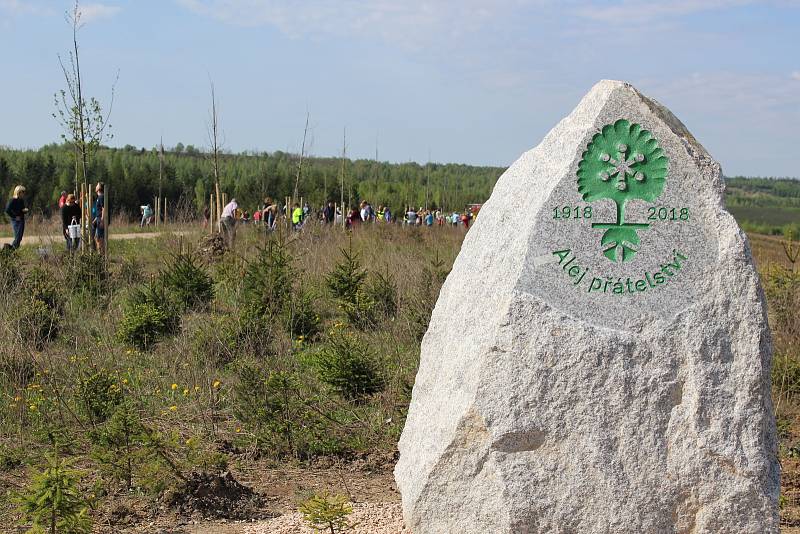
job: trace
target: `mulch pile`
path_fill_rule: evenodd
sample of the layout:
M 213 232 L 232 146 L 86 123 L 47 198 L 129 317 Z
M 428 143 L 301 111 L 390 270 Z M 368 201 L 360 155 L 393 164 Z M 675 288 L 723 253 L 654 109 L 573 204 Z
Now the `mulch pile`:
M 251 519 L 271 517 L 272 515 L 264 510 L 264 499 L 249 487 L 243 485 L 236 480 L 230 472 L 226 472 L 220 475 L 203 472 L 190 474 L 182 489 L 174 493 L 169 499 L 169 505 L 182 515 L 187 516 L 200 516 L 205 519 Z

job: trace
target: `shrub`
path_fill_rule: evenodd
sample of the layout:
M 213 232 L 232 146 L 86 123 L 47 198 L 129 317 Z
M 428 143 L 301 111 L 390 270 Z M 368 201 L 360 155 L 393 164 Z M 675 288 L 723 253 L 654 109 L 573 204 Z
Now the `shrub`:
M 781 401 L 792 401 L 800 398 L 800 361 L 796 354 L 781 351 L 775 353 L 773 359 L 772 374 L 773 393 L 779 405 Z
M 21 279 L 17 256 L 12 249 L 0 249 L 0 287 L 3 287 L 5 291 L 16 287 Z
M 142 282 L 143 268 L 140 261 L 134 256 L 123 256 L 121 260 L 118 272 L 116 274 L 116 278 L 124 285 L 128 286 Z
M 293 337 L 302 336 L 309 338 L 314 336 L 319 332 L 320 318 L 313 308 L 314 295 L 301 289 L 293 291 L 293 295 L 284 307 L 283 314 L 283 319 L 288 331 Z
M 19 303 L 13 313 L 13 323 L 17 333 L 22 342 L 32 344 L 35 348 L 40 349 L 46 344 L 57 337 L 60 327 L 61 318 L 59 312 L 53 309 L 41 300 L 34 298 L 28 298 Z
M 88 416 L 95 422 L 100 422 L 105 421 L 122 401 L 122 392 L 120 388 L 112 377 L 103 371 L 96 371 L 79 379 L 79 395 L 83 408 Z
M 355 303 L 359 292 L 367 276 L 367 270 L 361 267 L 357 252 L 353 252 L 352 247 L 352 237 L 348 249 L 341 249 L 343 259 L 335 266 L 333 271 L 326 278 L 326 283 L 334 298 L 347 303 Z
M 378 366 L 365 343 L 359 340 L 352 332 L 343 331 L 334 331 L 323 348 L 305 358 L 306 363 L 315 370 L 318 377 L 321 381 L 330 386 L 347 399 L 357 399 L 382 390 L 384 386 L 384 381 L 379 372 Z
M 373 273 L 368 282 L 365 289 L 365 293 L 374 304 L 376 313 L 386 318 L 396 317 L 398 305 L 398 289 L 391 275 L 388 271 L 385 275 L 377 272 Z
M 353 510 L 348 498 L 343 495 L 333 495 L 326 492 L 313 495 L 299 506 L 299 510 L 303 516 L 304 520 L 313 528 L 318 531 L 326 531 L 332 534 L 346 531 L 352 527 L 347 520 L 348 516 L 352 514 Z
M 310 409 L 304 395 L 301 383 L 297 376 L 290 372 L 266 372 L 252 365 L 244 364 L 239 371 L 239 383 L 234 386 L 234 413 L 239 420 L 251 426 L 259 448 L 270 451 L 276 457 L 291 455 L 300 458 L 311 456 L 315 434 L 319 422 L 317 413 Z
M 360 329 L 365 329 L 375 326 L 378 317 L 379 309 L 371 291 L 365 285 L 368 273 L 361 265 L 357 253 L 353 252 L 351 239 L 348 249 L 341 249 L 343 259 L 335 266 L 333 271 L 326 278 L 326 284 L 350 323 Z
M 160 274 L 160 281 L 166 289 L 174 295 L 176 300 L 184 309 L 190 310 L 205 309 L 214 297 L 214 287 L 213 280 L 202 266 L 198 255 L 191 252 L 182 252 L 173 256 L 171 263 Z
M 24 521 L 32 523 L 31 533 L 57 532 L 67 534 L 82 534 L 91 532 L 91 520 L 88 514 L 88 503 L 83 497 L 79 487 L 80 475 L 64 460 L 51 456 L 48 460 L 48 465 L 43 471 L 33 473 L 30 487 L 19 498 L 19 509 Z
M 273 239 L 264 247 L 259 249 L 258 254 L 246 266 L 242 282 L 243 296 L 245 307 L 255 314 L 261 316 L 275 316 L 281 312 L 291 297 L 293 275 L 292 260 L 285 244 Z
M 122 320 L 119 325 L 117 333 L 118 339 L 125 344 L 141 350 L 148 350 L 159 341 L 177 332 L 179 325 L 180 318 L 175 314 L 151 303 L 146 302 L 139 304 L 129 304 L 124 311 Z
M 423 269 L 420 286 L 417 288 L 416 295 L 414 299 L 415 305 L 408 307 L 408 317 L 412 332 L 417 340 L 421 340 L 427 330 L 433 310 L 438 299 L 439 293 L 449 271 L 444 268 L 444 263 L 439 257 L 437 253 L 431 261 Z
M 108 272 L 105 259 L 102 255 L 95 251 L 90 250 L 83 253 L 72 255 L 68 271 L 69 275 L 68 284 L 72 287 L 84 290 L 91 294 L 96 295 L 106 292 L 108 285 Z
M 378 322 L 379 310 L 377 303 L 372 297 L 370 293 L 360 288 L 352 301 L 340 301 L 339 305 L 345 314 L 349 323 L 354 326 L 362 330 L 365 330 L 375 326 Z
M 225 365 L 233 361 L 242 354 L 260 357 L 266 356 L 274 335 L 273 326 L 269 321 L 243 310 L 239 315 L 214 315 L 195 332 L 193 345 L 195 353 L 204 355 L 217 366 Z
M 24 351 L 2 350 L 0 353 L 0 383 L 4 383 L 14 388 L 24 388 L 34 379 L 36 371 L 36 367 L 31 355 Z
M 141 464 L 150 462 L 155 459 L 155 453 L 148 447 L 149 441 L 146 433 L 138 414 L 128 402 L 120 402 L 113 409 L 112 413 L 105 423 L 94 428 L 89 434 L 92 445 L 91 456 L 100 466 L 103 471 L 112 478 L 125 483 L 126 489 L 130 490 L 133 485 L 134 475 Z
M 40 301 L 48 308 L 59 314 L 63 309 L 64 299 L 53 276 L 42 268 L 33 268 L 25 278 L 23 284 L 23 289 L 24 295 L 31 299 Z

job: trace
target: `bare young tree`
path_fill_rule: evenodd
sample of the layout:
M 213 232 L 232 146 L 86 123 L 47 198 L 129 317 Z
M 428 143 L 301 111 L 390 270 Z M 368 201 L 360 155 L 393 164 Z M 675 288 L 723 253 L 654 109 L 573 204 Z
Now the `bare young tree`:
M 341 170 L 341 191 L 340 201 L 342 222 L 342 226 L 346 228 L 346 216 L 349 211 L 349 205 L 346 211 L 344 204 L 344 189 L 345 185 L 346 165 L 346 127 L 343 131 L 343 145 L 342 149 Z
M 93 97 L 85 98 L 84 93 L 79 54 L 78 34 L 83 25 L 79 1 L 75 0 L 73 8 L 65 13 L 65 18 L 72 30 L 72 47 L 68 54 L 66 63 L 59 53 L 58 58 L 67 87 L 55 93 L 54 98 L 56 110 L 52 115 L 63 127 L 62 139 L 73 144 L 75 156 L 75 193 L 79 188 L 79 181 L 83 182 L 86 190 L 89 190 L 88 174 L 87 169 L 94 152 L 98 149 L 103 140 L 111 138 L 109 118 L 113 107 L 115 90 L 119 75 L 118 71 L 112 86 L 110 100 L 107 112 L 103 114 L 99 101 Z
M 296 176 L 296 179 L 293 193 L 294 193 L 293 199 L 298 199 L 299 189 L 299 183 L 301 178 L 303 162 L 304 161 L 306 146 L 307 137 L 309 125 L 309 119 L 311 113 L 307 112 L 301 149 Z
M 215 221 L 219 221 L 222 207 L 220 193 L 220 154 L 222 147 L 222 141 L 220 137 L 219 117 L 217 107 L 217 102 L 215 94 L 215 87 L 213 81 L 210 82 L 211 96 L 210 124 L 208 126 L 208 135 L 211 148 L 211 155 L 214 178 L 215 198 L 216 207 L 210 205 L 210 209 L 216 211 Z

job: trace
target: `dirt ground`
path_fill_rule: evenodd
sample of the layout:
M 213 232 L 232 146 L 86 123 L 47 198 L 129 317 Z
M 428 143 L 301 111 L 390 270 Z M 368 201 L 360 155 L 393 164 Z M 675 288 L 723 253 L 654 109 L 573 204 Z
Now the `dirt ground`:
M 53 245 L 64 246 L 64 238 L 59 235 L 36 235 L 30 236 L 24 235 L 22 242 L 22 246 L 31 245 Z M 109 236 L 111 240 L 151 239 L 163 234 L 160 232 L 137 232 L 135 233 L 113 233 Z M 0 237 L 0 247 L 5 244 L 9 244 L 13 241 L 13 237 Z M 185 232 L 163 232 L 166 233 L 173 233 L 177 235 L 181 235 Z
M 357 463 L 316 467 L 275 467 L 259 461 L 242 470 L 232 469 L 234 476 L 242 484 L 250 487 L 264 497 L 263 506 L 256 514 L 261 519 L 235 520 L 209 520 L 198 515 L 186 517 L 177 514 L 164 504 L 159 504 L 157 509 L 148 508 L 146 500 L 139 501 L 127 498 L 120 499 L 103 522 L 98 521 L 94 532 L 129 534 L 242 534 L 268 519 L 296 511 L 298 504 L 311 494 L 325 492 L 348 495 L 353 503 L 400 503 L 400 497 L 394 482 L 391 463 L 379 467 Z

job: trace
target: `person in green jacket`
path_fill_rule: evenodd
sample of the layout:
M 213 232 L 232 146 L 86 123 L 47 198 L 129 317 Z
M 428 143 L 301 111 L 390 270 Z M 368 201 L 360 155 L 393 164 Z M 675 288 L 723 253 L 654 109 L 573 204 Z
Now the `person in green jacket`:
M 292 224 L 294 230 L 298 230 L 301 228 L 303 220 L 303 211 L 298 205 L 294 205 L 292 213 Z

